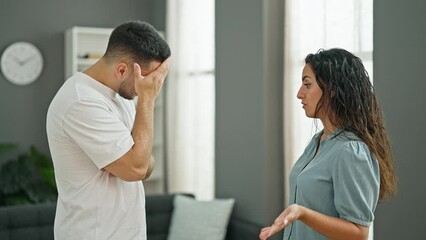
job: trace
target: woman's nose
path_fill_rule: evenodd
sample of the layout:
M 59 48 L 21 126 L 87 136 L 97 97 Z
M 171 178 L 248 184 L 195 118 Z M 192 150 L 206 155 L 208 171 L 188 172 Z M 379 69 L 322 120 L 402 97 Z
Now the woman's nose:
M 303 97 L 302 89 L 300 88 L 298 92 L 297 93 L 297 97 L 298 99 L 302 99 Z

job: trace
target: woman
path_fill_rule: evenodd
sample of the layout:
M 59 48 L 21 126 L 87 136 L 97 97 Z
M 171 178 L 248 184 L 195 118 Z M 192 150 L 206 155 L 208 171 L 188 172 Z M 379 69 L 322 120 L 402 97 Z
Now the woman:
M 396 191 L 396 184 L 391 151 L 388 135 L 384 127 L 382 112 L 379 106 L 369 77 L 360 59 L 347 51 L 342 49 L 321 50 L 315 54 L 310 54 L 306 57 L 302 77 L 302 84 L 298 92 L 297 96 L 301 101 L 307 117 L 318 119 L 322 122 L 324 129 L 315 135 L 301 156 L 295 164 L 290 174 L 290 188 L 289 207 L 278 216 L 272 226 L 262 229 L 259 239 L 266 239 L 277 232 L 285 228 L 284 235 L 284 240 L 351 239 L 367 239 L 370 225 L 374 218 L 374 213 L 378 200 L 384 200 L 394 195 Z

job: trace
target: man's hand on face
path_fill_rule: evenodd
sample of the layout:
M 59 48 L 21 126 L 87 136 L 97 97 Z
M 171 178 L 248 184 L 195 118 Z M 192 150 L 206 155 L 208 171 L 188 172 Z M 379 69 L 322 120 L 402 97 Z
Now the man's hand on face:
M 156 97 L 158 96 L 165 79 L 168 73 L 170 61 L 170 57 L 162 63 L 153 71 L 146 76 L 142 76 L 141 72 L 141 68 L 139 64 L 135 63 L 134 66 L 135 90 L 139 100 L 146 101 L 155 101 Z

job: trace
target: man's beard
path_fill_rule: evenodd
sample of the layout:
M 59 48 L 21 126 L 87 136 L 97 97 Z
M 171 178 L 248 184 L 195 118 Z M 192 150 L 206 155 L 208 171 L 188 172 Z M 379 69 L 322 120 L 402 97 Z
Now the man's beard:
M 128 100 L 133 100 L 136 95 L 135 91 L 131 89 L 130 85 L 126 84 L 126 82 L 123 82 L 120 86 L 118 93 L 120 96 Z

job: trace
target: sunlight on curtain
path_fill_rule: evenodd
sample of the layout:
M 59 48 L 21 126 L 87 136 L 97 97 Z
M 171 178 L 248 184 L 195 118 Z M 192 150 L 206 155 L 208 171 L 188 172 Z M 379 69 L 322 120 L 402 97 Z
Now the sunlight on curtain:
M 284 105 L 285 173 L 286 179 L 289 175 L 290 169 L 301 154 L 314 134 L 323 128 L 319 119 L 315 124 L 313 120 L 306 117 L 299 99 L 296 98 L 297 92 L 301 84 L 301 76 L 304 65 L 304 58 L 310 53 L 315 53 L 321 48 L 326 49 L 338 47 L 343 48 L 353 53 L 362 59 L 365 66 L 372 80 L 373 74 L 372 70 L 373 36 L 373 0 L 286 0 L 285 11 L 285 20 L 284 93 Z M 286 191 L 285 201 L 286 205 L 288 201 L 288 191 Z M 288 190 L 288 181 L 285 180 L 285 189 Z M 372 233 L 369 238 L 372 239 Z
M 166 36 L 171 48 L 172 54 L 171 67 L 167 81 L 167 112 L 166 116 L 167 128 L 167 178 L 169 192 L 183 192 L 195 194 L 198 199 L 208 200 L 213 198 L 214 194 L 214 111 L 215 107 L 214 59 L 214 0 L 169 0 L 167 4 L 167 24 Z

